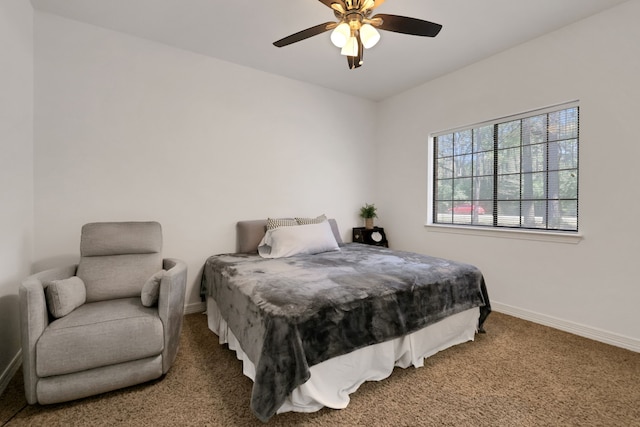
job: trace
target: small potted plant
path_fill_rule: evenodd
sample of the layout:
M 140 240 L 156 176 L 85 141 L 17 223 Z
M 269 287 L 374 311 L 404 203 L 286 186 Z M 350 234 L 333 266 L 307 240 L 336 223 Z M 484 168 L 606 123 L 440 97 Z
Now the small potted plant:
M 377 217 L 377 209 L 374 204 L 365 203 L 365 205 L 361 207 L 360 212 L 360 217 L 365 218 L 365 229 L 373 229 L 373 219 Z

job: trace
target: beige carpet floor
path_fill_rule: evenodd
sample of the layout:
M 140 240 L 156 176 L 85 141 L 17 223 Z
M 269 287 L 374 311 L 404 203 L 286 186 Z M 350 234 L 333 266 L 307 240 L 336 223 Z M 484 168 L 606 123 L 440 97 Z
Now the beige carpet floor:
M 311 414 L 289 413 L 274 416 L 267 425 L 282 426 L 640 426 L 640 354 L 596 342 L 498 313 L 492 313 L 486 323 L 487 334 L 477 335 L 476 340 L 441 352 L 427 360 L 423 368 L 395 369 L 392 375 L 383 381 L 365 383 L 351 397 L 350 405 L 344 410 L 325 409 Z M 180 351 L 173 367 L 164 378 L 145 384 L 73 402 L 47 406 L 27 405 L 23 395 L 22 373 L 18 372 L 0 398 L 0 424 L 8 426 L 173 426 L 177 425 L 218 426 L 265 426 L 253 416 L 249 408 L 251 381 L 242 375 L 241 363 L 227 347 L 218 344 L 217 337 L 206 328 L 206 315 L 192 314 L 185 317 Z

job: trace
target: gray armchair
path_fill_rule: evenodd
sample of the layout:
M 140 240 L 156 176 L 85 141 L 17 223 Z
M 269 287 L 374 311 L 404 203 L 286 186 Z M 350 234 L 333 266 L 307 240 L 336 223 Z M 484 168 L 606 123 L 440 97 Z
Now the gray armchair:
M 20 287 L 22 349 L 25 392 L 28 403 L 50 404 L 81 398 L 156 379 L 167 373 L 176 357 L 182 327 L 187 269 L 185 262 L 175 259 L 162 259 L 162 229 L 158 222 L 112 222 L 87 224 L 82 227 L 79 264 L 41 272 L 27 278 Z

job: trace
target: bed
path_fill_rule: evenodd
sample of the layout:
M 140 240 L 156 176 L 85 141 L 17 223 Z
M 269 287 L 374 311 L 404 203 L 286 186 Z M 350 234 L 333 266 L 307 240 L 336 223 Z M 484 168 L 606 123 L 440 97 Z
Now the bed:
M 267 228 L 267 220 L 242 221 L 237 224 L 237 253 L 215 255 L 208 258 L 203 269 L 201 293 L 206 302 L 209 328 L 218 335 L 220 343 L 226 343 L 243 363 L 243 372 L 254 381 L 250 405 L 256 417 L 265 422 L 277 413 L 289 411 L 312 412 L 326 406 L 338 409 L 348 406 L 349 396 L 366 380 L 382 380 L 390 375 L 394 367 L 422 366 L 424 358 L 451 346 L 472 340 L 491 310 L 483 275 L 475 266 L 424 255 L 357 243 L 342 243 L 335 220 L 331 219 L 320 223 Z M 310 251 L 270 257 L 262 252 L 265 247 L 273 253 L 279 251 L 279 240 L 273 236 L 297 235 L 313 228 L 314 236 L 332 242 Z

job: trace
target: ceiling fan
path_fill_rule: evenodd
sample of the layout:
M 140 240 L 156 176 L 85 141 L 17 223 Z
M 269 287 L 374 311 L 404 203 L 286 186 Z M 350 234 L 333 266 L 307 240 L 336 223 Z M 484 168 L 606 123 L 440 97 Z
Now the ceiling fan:
M 442 25 L 420 19 L 388 14 L 379 14 L 372 16 L 373 10 L 380 6 L 386 0 L 318 0 L 332 9 L 338 22 L 329 21 L 301 31 L 281 39 L 273 43 L 277 47 L 282 47 L 292 44 L 333 29 L 331 40 L 337 47 L 341 48 L 341 54 L 347 57 L 349 69 L 359 68 L 363 63 L 363 49 L 373 47 L 380 39 L 378 29 L 412 35 L 434 37 L 441 31 Z

